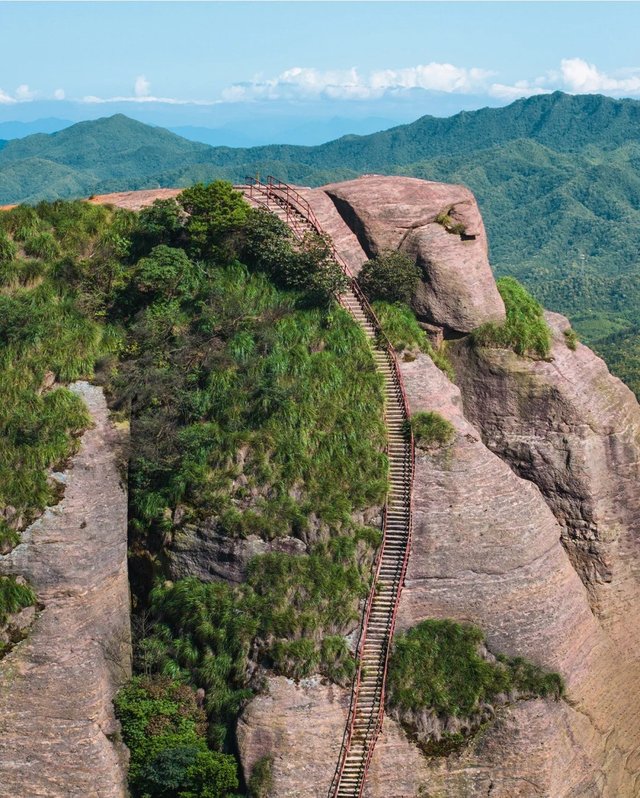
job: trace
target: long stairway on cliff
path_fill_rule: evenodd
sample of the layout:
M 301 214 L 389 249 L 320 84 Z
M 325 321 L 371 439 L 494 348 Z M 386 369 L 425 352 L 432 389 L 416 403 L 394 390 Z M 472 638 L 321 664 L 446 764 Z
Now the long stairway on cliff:
M 340 301 L 362 328 L 371 344 L 376 365 L 384 378 L 385 404 L 385 418 L 389 467 L 389 492 L 384 510 L 383 541 L 376 562 L 372 587 L 364 610 L 357 652 L 358 656 L 357 669 L 353 684 L 349 712 L 334 778 L 328 790 L 328 798 L 355 798 L 361 796 L 376 740 L 381 728 L 384 714 L 384 697 L 389 651 L 394 629 L 397 610 L 409 555 L 411 535 L 411 496 L 413 476 L 413 440 L 407 424 L 409 413 L 395 351 L 384 336 L 374 313 L 339 253 L 332 247 L 333 257 L 350 279 L 348 288 L 339 296 Z M 299 241 L 308 233 L 324 234 L 310 205 L 295 188 L 269 177 L 266 183 L 251 179 L 239 188 L 253 205 L 267 209 L 285 222 Z

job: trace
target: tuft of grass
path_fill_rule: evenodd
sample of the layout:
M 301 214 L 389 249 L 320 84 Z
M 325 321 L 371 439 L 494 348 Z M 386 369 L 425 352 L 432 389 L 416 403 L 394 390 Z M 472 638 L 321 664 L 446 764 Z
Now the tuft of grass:
M 512 349 L 516 354 L 544 359 L 549 357 L 551 349 L 551 332 L 544 318 L 542 307 L 514 277 L 504 277 L 497 280 L 497 286 L 505 305 L 506 313 L 506 321 L 502 326 L 489 321 L 472 332 L 472 340 L 475 346 Z
M 22 609 L 34 605 L 36 601 L 36 596 L 32 588 L 25 584 L 18 582 L 15 576 L 0 577 L 0 624 L 4 624 L 7 620 L 7 616 L 16 613 Z
M 431 343 L 426 333 L 419 325 L 414 313 L 408 305 L 399 302 L 393 303 L 377 301 L 373 303 L 374 311 L 386 336 L 398 353 L 404 353 L 411 358 L 418 352 L 422 352 L 428 355 L 439 369 L 445 373 L 450 380 L 454 382 L 455 376 L 452 365 L 444 351 L 435 349 Z
M 577 349 L 578 337 L 577 332 L 572 328 L 564 330 L 563 334 L 565 339 L 565 343 L 570 350 L 574 351 Z
M 512 658 L 504 656 L 494 658 L 486 654 L 484 635 L 477 627 L 448 620 L 426 620 L 396 637 L 389 665 L 387 699 L 387 704 L 403 721 L 410 731 L 415 732 L 414 719 L 418 725 L 425 712 L 435 714 L 445 725 L 448 718 L 468 719 L 463 725 L 468 729 L 483 722 L 488 705 L 505 701 L 541 697 L 561 698 L 564 694 L 564 684 L 560 675 L 546 671 L 538 666 L 519 657 Z M 446 733 L 440 741 L 445 747 L 441 751 L 429 749 L 430 754 L 448 753 L 452 745 L 459 745 L 465 738 L 454 739 Z
M 455 428 L 449 421 L 436 412 L 430 411 L 428 412 L 419 412 L 412 415 L 409 421 L 410 428 L 413 433 L 416 446 L 421 448 L 440 447 L 445 446 L 452 442 L 455 436 Z
M 449 210 L 440 212 L 436 217 L 435 222 L 443 226 L 448 233 L 458 235 L 462 235 L 466 232 L 466 228 L 463 223 L 455 221 L 450 214 L 452 209 Z
M 248 783 L 249 794 L 250 798 L 270 798 L 274 787 L 272 769 L 273 771 L 273 756 L 266 755 L 260 758 L 253 766 L 251 776 Z

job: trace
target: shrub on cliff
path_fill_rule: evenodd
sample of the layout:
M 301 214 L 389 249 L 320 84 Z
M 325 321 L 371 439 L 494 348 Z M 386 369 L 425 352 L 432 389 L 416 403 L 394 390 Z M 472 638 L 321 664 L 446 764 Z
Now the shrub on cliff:
M 445 723 L 450 728 L 456 725 L 451 719 L 460 719 L 460 730 L 466 734 L 493 715 L 492 704 L 536 697 L 561 697 L 564 692 L 563 681 L 558 674 L 548 672 L 522 658 L 493 657 L 486 650 L 483 632 L 476 627 L 447 620 L 426 620 L 397 636 L 389 663 L 387 701 L 389 710 L 426 746 L 439 739 Z M 458 734 L 453 742 L 464 740 L 463 734 Z
M 443 348 L 436 350 L 431 343 L 425 331 L 420 327 L 413 311 L 408 305 L 399 302 L 391 303 L 378 300 L 373 303 L 373 308 L 384 333 L 398 353 L 405 355 L 405 359 L 412 359 L 416 352 L 422 352 L 428 355 L 439 368 L 453 381 L 455 376 L 452 366 Z
M 224 181 L 217 180 L 207 185 L 198 183 L 182 192 L 177 199 L 179 205 L 188 215 L 186 226 L 189 252 L 196 258 L 224 263 L 232 262 L 240 247 L 243 229 L 248 219 L 249 207 L 241 193 L 235 190 L 231 184 Z
M 544 358 L 549 356 L 551 348 L 551 333 L 545 320 L 542 307 L 514 277 L 504 277 L 497 280 L 497 285 L 505 305 L 506 321 L 502 326 L 492 322 L 483 325 L 472 332 L 472 340 L 477 346 L 504 348 L 512 349 L 517 355 Z
M 420 270 L 414 261 L 405 254 L 395 251 L 389 251 L 382 254 L 364 264 L 358 276 L 358 282 L 370 301 L 381 300 L 388 302 L 400 302 L 408 304 L 412 298 L 420 276 Z
M 191 688 L 168 677 L 135 677 L 119 691 L 114 702 L 116 714 L 121 724 L 123 739 L 130 751 L 129 782 L 134 798 L 224 798 L 231 795 L 238 785 L 237 766 L 234 757 L 209 750 L 206 743 L 206 716 Z

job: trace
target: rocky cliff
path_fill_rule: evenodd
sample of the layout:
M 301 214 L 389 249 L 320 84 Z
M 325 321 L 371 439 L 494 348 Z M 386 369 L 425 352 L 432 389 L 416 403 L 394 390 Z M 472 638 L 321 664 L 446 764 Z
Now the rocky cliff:
M 442 757 L 425 757 L 395 722 L 387 717 L 375 752 L 365 794 L 371 798 L 451 797 L 632 798 L 640 793 L 640 671 L 636 663 L 639 580 L 639 512 L 640 408 L 631 394 L 585 346 L 571 351 L 563 334 L 567 321 L 549 314 L 554 340 L 550 361 L 533 361 L 503 349 L 477 349 L 465 338 L 450 345 L 458 382 L 455 386 L 424 354 L 401 365 L 412 411 L 435 410 L 455 425 L 455 442 L 441 451 L 417 456 L 414 495 L 414 540 L 398 621 L 403 628 L 427 618 L 451 618 L 475 623 L 485 631 L 490 649 L 525 657 L 564 675 L 568 699 L 520 701 L 498 710 L 495 719 L 459 751 Z M 466 189 L 401 178 L 369 177 L 304 193 L 355 270 L 371 254 L 398 248 L 417 258 L 423 277 L 413 303 L 419 317 L 458 336 L 485 322 L 503 319 L 505 311 L 488 266 L 484 229 L 474 200 Z M 273 755 L 274 796 L 325 797 L 348 707 L 349 692 L 312 680 L 300 685 L 272 678 L 267 693 L 249 704 L 239 726 L 239 742 L 246 773 L 262 755 Z
M 412 411 L 437 411 L 455 426 L 455 440 L 441 451 L 418 452 L 415 478 L 413 547 L 397 623 L 405 629 L 427 618 L 448 618 L 475 623 L 484 630 L 490 650 L 523 656 L 564 676 L 567 699 L 516 701 L 497 709 L 494 719 L 464 746 L 446 756 L 426 757 L 395 721 L 387 716 L 375 751 L 365 792 L 367 798 L 516 798 L 632 798 L 640 794 L 640 669 L 636 660 L 640 591 L 640 409 L 633 396 L 586 347 L 569 348 L 564 318 L 548 313 L 553 346 L 549 360 L 520 357 L 509 350 L 474 346 L 467 333 L 485 322 L 501 322 L 506 312 L 490 269 L 483 223 L 473 196 L 466 188 L 404 178 L 369 176 L 354 181 L 301 191 L 355 274 L 368 258 L 385 250 L 400 250 L 416 259 L 422 276 L 412 303 L 419 320 L 443 329 L 457 377 L 454 385 L 425 354 L 401 364 Z M 238 742 L 246 778 L 265 755 L 273 758 L 273 797 L 325 798 L 337 759 L 348 707 L 349 691 L 314 678 L 297 683 L 281 677 L 267 677 L 264 691 L 247 706 L 238 725 Z M 205 527 L 185 530 L 168 553 L 176 577 L 194 573 L 204 579 L 242 580 L 247 557 L 264 546 L 257 541 L 230 544 Z
M 39 602 L 37 616 L 26 638 L 0 661 L 0 797 L 41 796 L 48 798 L 120 798 L 127 795 L 125 753 L 118 743 L 118 731 L 111 702 L 116 689 L 129 674 L 130 665 L 129 598 L 127 575 L 127 501 L 119 466 L 119 453 L 122 437 L 111 423 L 101 389 L 79 382 L 71 388 L 83 398 L 89 408 L 94 425 L 83 436 L 80 450 L 65 473 L 56 476 L 64 486 L 64 496 L 58 505 L 50 508 L 22 534 L 22 542 L 8 555 L 0 558 L 0 573 L 24 576 L 34 588 Z

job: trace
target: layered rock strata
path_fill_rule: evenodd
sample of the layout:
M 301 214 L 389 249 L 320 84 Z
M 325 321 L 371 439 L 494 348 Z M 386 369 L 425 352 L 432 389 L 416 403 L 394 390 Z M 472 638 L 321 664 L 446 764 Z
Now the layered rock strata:
M 0 574 L 23 575 L 36 591 L 40 609 L 28 635 L 0 663 L 0 797 L 35 796 L 50 798 L 123 798 L 126 794 L 126 764 L 111 703 L 114 693 L 130 672 L 129 594 L 127 574 L 127 503 L 118 464 L 122 435 L 112 426 L 101 389 L 79 382 L 71 388 L 85 400 L 94 424 L 83 436 L 80 449 L 62 478 L 66 487 L 61 502 L 48 510 L 22 534 L 22 542 L 8 555 L 0 558 Z
M 563 543 L 575 568 L 588 591 L 591 608 L 604 628 L 632 660 L 640 657 L 640 625 L 635 621 L 640 615 L 640 408 L 632 392 L 608 371 L 604 362 L 579 343 L 575 351 L 568 347 L 564 333 L 570 327 L 567 319 L 557 314 L 545 314 L 553 335 L 551 356 L 547 361 L 519 358 L 507 350 L 476 349 L 466 341 L 452 348 L 467 415 L 482 432 L 485 442 L 520 475 L 538 486 L 561 526 Z

